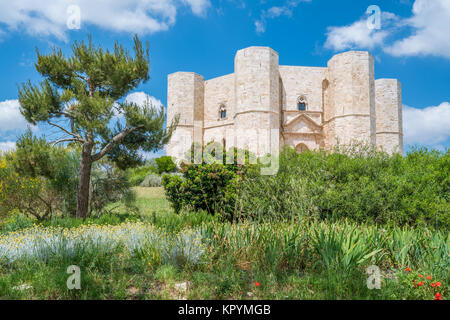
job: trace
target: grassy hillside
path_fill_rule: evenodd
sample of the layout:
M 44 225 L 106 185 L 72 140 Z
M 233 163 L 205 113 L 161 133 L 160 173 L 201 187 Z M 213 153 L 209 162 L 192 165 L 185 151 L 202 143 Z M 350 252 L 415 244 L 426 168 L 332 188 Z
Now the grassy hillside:
M 344 221 L 327 223 L 304 219 L 294 222 L 248 222 L 237 224 L 219 222 L 216 217 L 203 213 L 185 212 L 174 214 L 161 188 L 136 188 L 139 214 L 129 215 L 124 209 L 113 215 L 88 219 L 83 225 L 78 219 L 58 218 L 39 224 L 17 217 L 2 224 L 0 239 L 0 298 L 39 299 L 231 299 L 432 299 L 439 292 L 445 300 L 448 296 L 449 240 L 448 231 L 437 231 L 425 228 L 375 226 Z M 81 271 L 81 290 L 68 290 L 66 284 L 68 276 L 67 267 L 71 265 L 78 265 Z M 371 265 L 379 266 L 381 274 L 381 290 L 367 288 L 367 268 Z

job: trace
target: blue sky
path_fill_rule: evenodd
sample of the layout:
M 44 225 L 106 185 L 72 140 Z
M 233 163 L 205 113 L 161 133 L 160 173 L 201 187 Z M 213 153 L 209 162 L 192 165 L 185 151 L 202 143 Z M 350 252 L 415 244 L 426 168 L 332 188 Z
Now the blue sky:
M 5 150 L 13 147 L 17 136 L 26 129 L 26 123 L 18 111 L 17 85 L 29 79 L 34 82 L 41 80 L 34 68 L 36 46 L 42 52 L 49 52 L 53 46 L 61 47 L 65 53 L 70 54 L 70 43 L 74 40 L 85 40 L 90 33 L 96 43 L 110 49 L 116 40 L 131 48 L 133 34 L 138 33 L 142 40 L 150 42 L 151 80 L 139 87 L 130 99 L 141 99 L 146 94 L 166 104 L 167 74 L 179 71 L 195 71 L 207 79 L 233 72 L 234 55 L 238 49 L 255 45 L 270 46 L 280 54 L 280 65 L 325 66 L 332 55 L 349 49 L 368 50 L 375 58 L 375 78 L 397 78 L 401 81 L 404 113 L 405 144 L 429 146 L 445 150 L 450 144 L 450 0 L 388 0 L 384 1 L 316 0 L 257 0 L 253 1 L 233 0 L 45 0 L 18 0 L 12 1 L 0 0 L 0 149 Z M 369 29 L 366 22 L 369 16 L 366 11 L 370 5 L 377 5 L 381 11 L 381 29 Z M 36 133 L 47 133 L 45 127 L 34 128 Z M 73 30 L 79 20 L 81 28 Z

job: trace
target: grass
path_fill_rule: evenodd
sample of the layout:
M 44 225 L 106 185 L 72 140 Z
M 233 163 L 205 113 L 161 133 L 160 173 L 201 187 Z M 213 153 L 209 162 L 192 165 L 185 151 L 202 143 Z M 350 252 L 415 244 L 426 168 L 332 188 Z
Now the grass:
M 390 227 L 379 227 L 342 221 L 330 223 L 315 221 L 242 223 L 238 224 L 224 223 L 205 213 L 182 212 L 178 215 L 174 214 L 165 198 L 163 188 L 137 188 L 139 214 L 129 215 L 120 207 L 115 214 L 89 220 L 84 224 L 77 220 L 58 218 L 39 225 L 30 226 L 28 221 L 12 221 L 3 227 L 0 236 L 0 299 L 309 299 L 433 299 L 435 292 L 440 292 L 445 300 L 448 296 L 449 238 L 447 229 L 437 233 L 433 230 Z M 381 290 L 368 290 L 366 268 L 369 264 L 381 267 Z M 68 290 L 66 284 L 68 276 L 66 268 L 75 264 L 81 268 L 81 290 Z M 5 257 L 5 246 L 14 246 L 14 252 L 28 252 L 29 254 L 15 254 L 13 259 Z M 189 282 L 187 290 L 179 289 L 179 283 Z M 415 289 L 413 280 L 425 284 Z M 438 280 L 442 286 L 432 287 Z M 425 275 L 430 275 L 433 279 L 427 280 Z M 409 266 L 413 271 L 404 271 Z
M 137 198 L 136 204 L 139 209 L 140 215 L 149 215 L 153 213 L 153 212 L 165 214 L 169 214 L 173 212 L 169 202 L 166 200 L 164 188 L 160 187 L 147 188 L 141 187 L 135 187 L 132 189 L 136 192 Z

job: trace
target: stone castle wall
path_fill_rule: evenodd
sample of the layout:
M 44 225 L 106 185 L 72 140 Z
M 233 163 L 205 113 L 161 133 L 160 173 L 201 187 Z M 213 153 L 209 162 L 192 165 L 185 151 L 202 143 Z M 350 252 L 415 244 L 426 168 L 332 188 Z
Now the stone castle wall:
M 399 81 L 395 79 L 379 79 L 375 81 L 376 105 L 376 142 L 378 147 L 389 153 L 402 152 L 403 146 L 402 110 L 401 85 Z
M 356 142 L 370 143 L 390 153 L 403 151 L 401 92 L 400 83 L 394 79 L 381 79 L 375 81 L 373 57 L 367 52 L 351 51 L 336 55 L 329 60 L 327 67 L 280 66 L 278 53 L 267 47 L 251 47 L 237 51 L 235 59 L 235 68 L 234 73 L 205 81 L 202 76 L 187 72 L 179 72 L 168 76 L 168 123 L 178 114 L 180 118 L 179 125 L 167 147 L 167 154 L 180 159 L 193 142 L 204 144 L 213 141 L 226 144 L 227 148 L 234 146 L 249 149 L 260 156 L 268 152 L 275 153 L 282 145 L 287 144 L 300 151 L 307 149 L 332 148 L 338 143 L 345 144 Z M 227 114 L 223 120 L 218 111 L 222 105 L 226 108 Z M 298 111 L 298 101 L 306 102 L 306 111 Z

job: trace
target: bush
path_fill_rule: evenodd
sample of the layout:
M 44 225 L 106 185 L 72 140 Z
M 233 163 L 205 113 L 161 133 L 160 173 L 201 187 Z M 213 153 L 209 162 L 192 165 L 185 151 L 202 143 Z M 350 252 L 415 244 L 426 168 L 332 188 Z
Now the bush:
M 129 182 L 124 172 L 107 163 L 101 168 L 99 168 L 92 171 L 91 183 L 92 185 L 92 193 L 90 197 L 90 213 L 94 212 L 98 215 L 106 213 L 108 204 L 121 201 L 126 206 L 128 210 L 135 211 L 137 210 L 134 204 L 136 199 L 136 195 L 132 190 Z
M 56 212 L 72 213 L 76 212 L 76 191 L 78 180 L 78 151 L 59 147 L 53 147 L 44 140 L 32 136 L 31 131 L 28 131 L 17 140 L 15 152 L 10 152 L 1 157 L 0 176 L 0 187 L 1 191 L 0 202 L 0 216 L 16 209 L 24 213 L 33 215 L 38 219 L 48 218 Z
M 286 147 L 280 155 L 280 167 L 277 175 L 248 177 L 243 181 L 238 198 L 240 217 L 262 220 L 271 219 L 275 220 L 302 217 L 311 217 L 336 220 L 347 218 L 359 222 L 384 223 L 402 225 L 428 225 L 432 227 L 440 226 L 446 228 L 450 226 L 450 216 L 448 211 L 450 190 L 450 152 L 442 153 L 436 151 L 414 150 L 405 157 L 397 154 L 392 156 L 376 151 L 356 149 L 342 153 L 338 152 L 330 153 L 319 151 L 304 152 L 299 155 L 292 149 Z
M 77 192 L 79 168 L 79 152 L 70 148 L 58 147 L 53 147 L 43 139 L 36 138 L 28 131 L 18 139 L 16 150 L 0 157 L 0 216 L 5 216 L 10 212 L 14 211 L 33 216 L 39 220 L 48 219 L 56 214 L 63 215 L 75 215 L 77 206 Z M 121 200 L 129 209 L 133 209 L 134 196 L 124 173 L 110 166 L 104 159 L 94 165 L 91 180 L 90 212 L 103 213 L 108 204 Z
M 204 164 L 202 165 L 189 165 L 182 169 L 184 180 L 177 176 L 171 176 L 167 175 L 163 177 L 163 184 L 166 190 L 167 195 L 173 206 L 175 211 L 178 212 L 184 207 L 192 209 L 196 211 L 204 210 L 211 214 L 214 213 L 222 213 L 232 214 L 234 211 L 234 202 L 236 194 L 236 183 L 239 176 L 232 170 L 224 165 L 217 164 L 209 165 Z
M 157 165 L 158 173 L 163 174 L 161 173 L 168 172 L 175 172 L 176 170 L 176 165 L 173 160 L 172 157 L 168 156 L 163 156 L 159 158 L 156 158 L 155 160 Z
M 192 145 L 190 152 L 191 160 L 196 153 L 195 148 L 203 148 L 201 164 L 188 164 L 182 163 L 181 168 L 182 177 L 178 175 L 170 175 L 163 176 L 162 182 L 168 198 L 177 214 L 182 209 L 198 211 L 205 211 L 211 214 L 217 213 L 223 218 L 230 220 L 234 218 L 235 212 L 237 188 L 242 177 L 246 175 L 251 175 L 259 169 L 259 165 L 248 164 L 252 156 L 256 163 L 256 157 L 247 151 L 235 148 L 225 151 L 222 145 L 212 142 L 205 146 Z M 237 159 L 239 152 L 242 152 L 246 165 L 237 164 Z M 232 156 L 234 160 L 232 164 L 222 164 L 227 162 L 227 154 Z
M 142 187 L 161 187 L 162 185 L 162 180 L 161 176 L 155 174 L 151 174 L 147 176 L 140 185 Z
M 154 166 L 146 166 L 148 165 L 140 167 L 127 169 L 126 172 L 127 178 L 131 186 L 138 186 L 143 182 L 146 177 L 152 174 L 158 173 L 158 169 Z
M 33 226 L 33 220 L 28 217 L 28 216 L 16 211 L 13 211 L 9 213 L 9 217 L 0 223 L 0 231 L 4 233 L 12 232 L 27 228 L 29 228 Z

